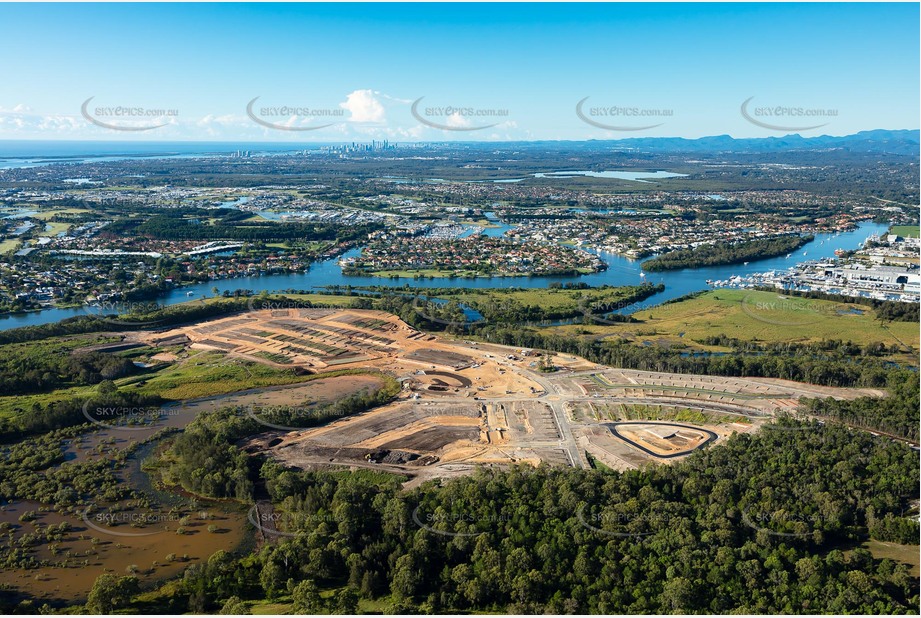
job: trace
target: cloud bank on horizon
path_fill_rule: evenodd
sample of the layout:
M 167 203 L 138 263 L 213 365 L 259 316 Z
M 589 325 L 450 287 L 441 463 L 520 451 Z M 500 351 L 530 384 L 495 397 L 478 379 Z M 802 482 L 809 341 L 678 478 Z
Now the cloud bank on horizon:
M 248 112 L 246 102 L 240 101 L 240 113 L 208 114 L 188 117 L 179 108 L 148 107 L 134 103 L 104 105 L 95 96 L 87 107 L 74 113 L 42 113 L 23 103 L 8 108 L 0 107 L 0 139 L 120 139 L 119 130 L 132 140 L 154 138 L 158 141 L 192 140 L 289 141 L 320 141 L 365 140 L 415 141 L 454 140 L 464 137 L 452 134 L 454 130 L 466 133 L 482 127 L 473 125 L 470 117 L 478 110 L 447 105 L 436 109 L 444 117 L 443 128 L 426 124 L 411 114 L 412 101 L 366 88 L 353 90 L 327 107 L 278 105 L 258 106 Z M 492 124 L 487 132 L 475 136 L 479 141 L 511 141 L 526 138 L 514 121 L 505 120 Z M 274 117 L 274 122 L 261 124 L 253 116 Z M 101 118 L 112 118 L 111 122 L 102 123 Z

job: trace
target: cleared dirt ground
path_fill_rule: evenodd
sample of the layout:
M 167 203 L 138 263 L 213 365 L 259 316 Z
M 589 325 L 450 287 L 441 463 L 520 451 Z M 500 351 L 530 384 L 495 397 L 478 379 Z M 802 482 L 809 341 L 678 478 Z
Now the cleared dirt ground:
M 187 338 L 189 346 L 222 349 L 228 354 L 280 367 L 300 367 L 320 373 L 342 369 L 364 368 L 385 371 L 402 382 L 402 392 L 393 404 L 306 430 L 265 432 L 243 444 L 249 452 L 266 452 L 288 465 L 306 468 L 329 465 L 376 468 L 415 476 L 414 482 L 466 473 L 481 464 L 548 463 L 587 467 L 592 459 L 618 470 L 678 459 L 700 448 L 711 448 L 732 433 L 756 431 L 780 412 L 796 412 L 800 397 L 852 398 L 883 393 L 869 389 L 837 389 L 777 380 L 684 375 L 608 368 L 570 355 L 554 355 L 554 373 L 538 371 L 536 352 L 491 344 L 449 340 L 417 331 L 394 316 L 379 311 L 291 309 L 257 311 L 170 330 L 148 336 L 148 344 Z M 295 403 L 296 389 L 273 390 L 273 404 Z M 344 382 L 360 377 L 342 376 Z

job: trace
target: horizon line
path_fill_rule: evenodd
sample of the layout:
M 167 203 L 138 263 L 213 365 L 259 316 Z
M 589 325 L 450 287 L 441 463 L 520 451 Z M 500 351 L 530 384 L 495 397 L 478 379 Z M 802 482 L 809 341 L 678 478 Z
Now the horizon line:
M 574 138 L 557 138 L 506 140 L 393 140 L 389 138 L 377 138 L 342 140 L 278 141 L 266 140 L 226 139 L 216 140 L 194 139 L 107 139 L 85 138 L 0 138 L 0 143 L 20 142 L 113 143 L 162 144 L 185 143 L 220 144 L 242 143 L 249 144 L 269 144 L 278 145 L 287 144 L 318 145 L 384 142 L 395 144 L 486 144 L 559 143 L 576 143 L 613 142 L 643 140 L 669 140 L 680 139 L 690 141 L 718 138 L 728 138 L 734 140 L 762 140 L 791 138 L 795 137 L 805 140 L 823 138 L 845 138 L 867 133 L 883 131 L 888 132 L 921 132 L 921 128 L 880 129 L 876 128 L 838 135 L 824 133 L 819 135 L 807 136 L 797 133 L 790 133 L 782 135 L 755 136 L 751 137 L 735 137 L 727 133 L 695 137 L 673 136 L 640 136 L 580 139 Z

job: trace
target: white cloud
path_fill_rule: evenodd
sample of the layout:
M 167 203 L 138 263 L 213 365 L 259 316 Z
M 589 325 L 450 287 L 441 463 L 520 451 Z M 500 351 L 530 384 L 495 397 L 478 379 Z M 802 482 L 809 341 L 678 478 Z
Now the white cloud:
M 12 109 L 0 107 L 0 133 L 0 138 L 5 137 L 7 133 L 21 137 L 30 137 L 34 135 L 70 136 L 79 131 L 84 127 L 85 122 L 79 117 L 65 114 L 38 114 L 24 104 L 18 104 Z
M 38 123 L 35 125 L 38 130 L 45 132 L 69 132 L 78 130 L 84 126 L 83 122 L 75 117 L 64 115 L 50 115 L 46 116 L 38 117 Z
M 380 94 L 368 89 L 354 91 L 347 96 L 345 101 L 339 104 L 340 107 L 350 112 L 351 116 L 350 120 L 354 122 L 383 122 L 385 118 L 385 109 L 376 95 Z
M 0 114 L 25 114 L 31 112 L 32 108 L 22 103 L 20 103 L 11 108 L 7 108 L 1 105 L 0 106 Z
M 383 98 L 387 100 L 395 102 L 401 104 L 410 105 L 415 101 L 412 99 L 404 99 L 396 97 L 382 93 L 376 93 Z
M 466 128 L 470 126 L 471 122 L 461 114 L 459 112 L 455 112 L 446 118 L 446 125 L 455 128 Z
M 199 119 L 196 123 L 198 126 L 207 127 L 219 126 L 224 127 L 246 127 L 251 125 L 251 121 L 244 116 L 233 114 L 229 114 L 219 115 L 209 114 Z

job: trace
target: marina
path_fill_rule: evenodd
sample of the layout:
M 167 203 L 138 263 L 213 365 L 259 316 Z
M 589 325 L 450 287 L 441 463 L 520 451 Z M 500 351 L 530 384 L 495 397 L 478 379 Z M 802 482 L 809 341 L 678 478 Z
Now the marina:
M 834 249 L 834 258 L 801 262 L 784 270 L 776 269 L 743 275 L 733 275 L 726 279 L 707 280 L 707 284 L 716 288 L 743 288 L 770 287 L 778 289 L 805 292 L 817 292 L 887 301 L 910 302 L 921 302 L 921 273 L 916 262 L 904 261 L 907 256 L 917 257 L 919 244 L 917 239 L 904 239 L 890 235 L 884 239 L 875 233 L 859 244 L 861 259 L 847 257 L 847 250 Z M 819 244 L 824 245 L 824 239 Z

